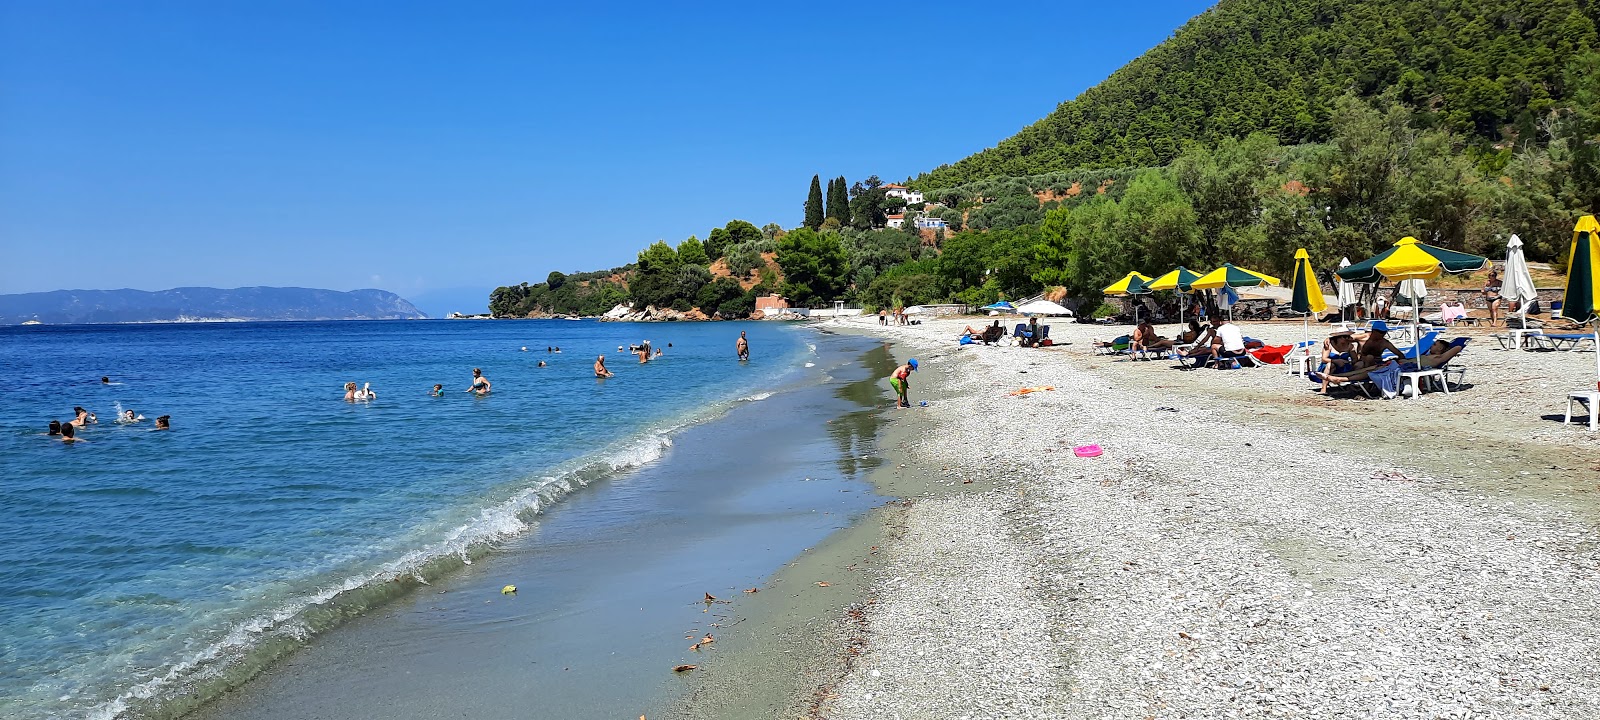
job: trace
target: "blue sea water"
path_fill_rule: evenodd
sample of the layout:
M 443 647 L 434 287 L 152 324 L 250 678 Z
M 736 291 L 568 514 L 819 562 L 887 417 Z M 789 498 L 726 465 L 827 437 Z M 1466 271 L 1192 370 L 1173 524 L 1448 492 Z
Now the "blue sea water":
M 480 556 L 497 542 L 524 534 L 540 510 L 587 483 L 651 461 L 670 445 L 673 431 L 796 381 L 813 353 L 806 331 L 767 323 L 642 325 L 570 321 L 376 321 L 0 328 L 0 423 L 0 599 L 0 718 L 112 717 L 286 651 L 345 617 Z M 76 405 L 100 417 L 70 446 L 44 434 L 49 419 L 69 420 Z M 648 338 L 667 355 L 645 366 L 615 348 Z M 379 398 L 362 404 L 342 401 L 344 382 L 371 383 Z M 464 393 L 476 366 L 495 384 L 487 398 Z M 733 341 L 741 329 L 752 338 L 752 361 L 734 362 Z M 601 352 L 618 377 L 597 381 L 590 366 Z M 112 422 L 121 408 L 152 418 L 129 426 Z M 171 415 L 172 431 L 152 430 L 157 415 Z M 426 394 L 435 382 L 446 385 L 444 398 Z

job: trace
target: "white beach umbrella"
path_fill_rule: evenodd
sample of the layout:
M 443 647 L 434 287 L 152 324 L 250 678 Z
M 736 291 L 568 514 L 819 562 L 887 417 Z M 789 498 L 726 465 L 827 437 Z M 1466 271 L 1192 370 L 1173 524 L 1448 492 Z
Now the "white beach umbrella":
M 919 305 L 904 308 L 903 313 L 907 315 L 920 314 L 925 313 L 925 308 Z
M 1357 290 L 1354 283 L 1337 280 L 1337 299 L 1341 312 L 1341 320 L 1347 320 L 1344 313 L 1347 307 L 1359 302 Z M 1339 268 L 1343 269 L 1352 265 L 1347 256 L 1340 260 Z
M 1513 234 L 1508 243 L 1500 297 L 1521 305 L 1519 316 L 1525 325 L 1528 306 L 1537 296 L 1524 254 L 1523 243 L 1517 235 Z
M 1428 295 L 1424 280 L 1420 279 L 1409 279 L 1401 281 L 1398 285 L 1397 290 L 1400 296 L 1411 299 L 1412 308 L 1412 342 L 1416 343 L 1419 339 L 1418 328 L 1420 317 L 1420 307 L 1422 300 Z
M 1023 314 L 1032 315 L 1052 315 L 1073 316 L 1072 311 L 1054 302 L 1046 300 L 1037 300 L 1018 307 L 1016 311 Z

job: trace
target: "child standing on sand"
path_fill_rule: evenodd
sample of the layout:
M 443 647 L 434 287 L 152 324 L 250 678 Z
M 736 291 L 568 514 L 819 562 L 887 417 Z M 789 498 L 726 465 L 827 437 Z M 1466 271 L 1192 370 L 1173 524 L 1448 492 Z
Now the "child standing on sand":
M 910 408 L 908 397 L 909 383 L 909 374 L 917 370 L 918 362 L 915 358 L 911 358 L 904 364 L 900 366 L 891 374 L 890 383 L 897 393 L 897 408 Z

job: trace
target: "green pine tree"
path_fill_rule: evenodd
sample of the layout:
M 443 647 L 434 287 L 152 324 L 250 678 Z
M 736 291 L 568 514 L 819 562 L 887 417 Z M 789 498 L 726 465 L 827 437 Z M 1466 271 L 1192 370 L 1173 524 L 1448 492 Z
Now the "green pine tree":
M 819 228 L 824 220 L 823 198 L 820 183 L 819 175 L 814 175 L 810 185 L 809 194 L 804 206 L 804 226 L 813 229 Z

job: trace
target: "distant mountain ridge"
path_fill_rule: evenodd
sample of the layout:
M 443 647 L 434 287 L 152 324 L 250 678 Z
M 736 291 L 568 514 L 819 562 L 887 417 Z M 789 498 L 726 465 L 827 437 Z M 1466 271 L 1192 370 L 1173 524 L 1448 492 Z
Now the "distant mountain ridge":
M 16 325 L 34 320 L 46 324 L 88 324 L 154 322 L 344 320 L 369 319 L 423 319 L 427 317 L 406 299 L 387 291 L 372 289 L 343 291 L 290 287 L 247 287 L 230 289 L 187 287 L 158 291 L 120 290 L 62 290 L 46 292 L 0 295 L 0 325 Z

